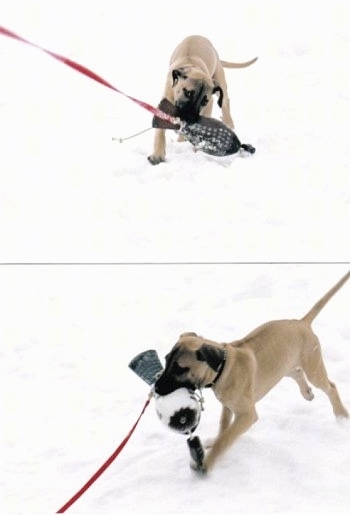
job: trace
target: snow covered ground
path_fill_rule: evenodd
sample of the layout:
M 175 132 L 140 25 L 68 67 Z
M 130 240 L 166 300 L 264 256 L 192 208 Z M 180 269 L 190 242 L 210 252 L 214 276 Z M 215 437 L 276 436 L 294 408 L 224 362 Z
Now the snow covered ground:
M 155 347 L 162 359 L 182 331 L 193 330 L 219 342 L 238 338 L 268 319 L 302 316 L 349 268 L 350 186 L 349 161 L 350 78 L 348 73 L 350 7 L 347 1 L 218 0 L 214 5 L 196 1 L 162 2 L 90 0 L 0 0 L 0 24 L 32 41 L 86 65 L 127 94 L 154 105 L 161 99 L 169 54 L 183 37 L 195 33 L 210 37 L 224 60 L 243 61 L 258 55 L 260 60 L 248 70 L 226 70 L 237 135 L 258 148 L 251 158 L 216 158 L 192 151 L 188 143 L 177 144 L 175 134 L 168 133 L 168 162 L 152 168 L 146 160 L 152 148 L 152 131 L 122 143 L 113 140 L 150 127 L 151 115 L 128 99 L 88 79 L 30 47 L 0 35 L 0 301 L 2 448 L 1 513 L 55 513 L 90 477 L 126 436 L 144 405 L 149 389 L 126 365 L 140 351 Z M 319 391 L 312 403 L 306 403 L 288 378 L 258 404 L 259 422 L 230 449 L 207 479 L 201 480 L 191 474 L 185 439 L 161 426 L 152 402 L 127 446 L 107 471 L 66 513 L 280 513 L 327 510 L 337 513 L 350 511 L 350 425 L 336 422 L 326 397 Z M 319 316 L 313 325 L 321 340 L 329 376 L 336 382 L 345 405 L 350 408 L 349 287 L 347 283 Z M 210 391 L 205 391 L 206 407 L 197 433 L 204 439 L 216 433 L 219 406 Z

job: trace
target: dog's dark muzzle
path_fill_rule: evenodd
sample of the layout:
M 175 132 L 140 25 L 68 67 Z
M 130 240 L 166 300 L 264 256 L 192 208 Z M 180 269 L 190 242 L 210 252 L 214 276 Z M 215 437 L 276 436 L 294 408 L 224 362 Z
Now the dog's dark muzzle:
M 190 100 L 188 101 L 179 101 L 175 102 L 176 114 L 182 121 L 189 123 L 193 123 L 197 121 L 199 117 L 200 109 L 195 102 Z
M 207 104 L 208 100 L 206 96 L 204 86 L 202 86 L 199 91 L 192 90 L 188 90 L 184 89 L 184 95 L 182 98 L 178 98 L 175 102 L 175 107 L 177 111 L 177 116 L 182 120 L 189 123 L 193 123 L 198 120 L 200 112 L 203 106 Z
M 155 394 L 156 393 L 159 395 L 165 395 L 169 394 L 178 389 L 184 387 L 190 390 L 194 390 L 197 388 L 191 382 L 186 380 L 182 381 L 179 380 L 175 377 L 165 371 L 164 371 L 157 380 L 154 385 Z

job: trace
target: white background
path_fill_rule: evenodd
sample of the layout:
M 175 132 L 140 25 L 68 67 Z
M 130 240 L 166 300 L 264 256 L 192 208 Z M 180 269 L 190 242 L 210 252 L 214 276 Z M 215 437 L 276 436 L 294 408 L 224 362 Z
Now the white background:
M 112 140 L 150 127 L 152 115 L 123 96 L 93 82 L 37 50 L 0 35 L 0 301 L 2 445 L 2 513 L 52 513 L 62 506 L 102 464 L 130 430 L 145 402 L 149 388 L 127 368 L 130 358 L 146 348 L 156 348 L 162 360 L 181 332 L 191 329 L 220 342 L 240 338 L 260 323 L 278 317 L 301 317 L 349 268 L 350 187 L 349 162 L 349 7 L 346 1 L 221 0 L 214 3 L 77 0 L 0 0 L 0 24 L 43 46 L 84 64 L 126 93 L 156 106 L 161 99 L 169 56 L 179 40 L 190 34 L 209 36 L 224 60 L 243 61 L 259 55 L 258 63 L 247 69 L 226 71 L 233 117 L 238 138 L 257 147 L 255 156 L 219 158 L 192 152 L 189 143 L 177 144 L 175 134 L 168 132 L 168 162 L 153 168 L 146 160 L 152 149 L 152 132 L 121 143 Z M 185 439 L 162 427 L 151 404 L 121 456 L 67 513 L 259 513 L 280 513 L 326 509 L 338 513 L 350 510 L 350 425 L 336 423 L 326 397 L 319 391 L 311 404 L 302 399 L 294 384 L 287 379 L 258 404 L 259 422 L 226 454 L 205 482 L 191 475 Z M 315 321 L 314 327 L 321 340 L 330 377 L 336 382 L 345 405 L 350 407 L 349 310 L 349 285 L 345 285 Z M 219 406 L 210 392 L 205 392 L 206 406 L 198 432 L 203 439 L 216 433 Z M 90 265 L 59 265 L 63 263 L 94 263 Z

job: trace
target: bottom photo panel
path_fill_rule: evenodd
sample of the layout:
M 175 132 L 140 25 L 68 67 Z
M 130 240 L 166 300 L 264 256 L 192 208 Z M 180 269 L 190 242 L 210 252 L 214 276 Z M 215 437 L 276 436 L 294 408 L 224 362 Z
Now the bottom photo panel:
M 0 269 L 2 410 L 3 452 L 2 513 L 132 513 L 136 514 L 279 513 L 324 509 L 347 514 L 350 507 L 350 264 L 235 264 L 92 264 L 2 265 Z

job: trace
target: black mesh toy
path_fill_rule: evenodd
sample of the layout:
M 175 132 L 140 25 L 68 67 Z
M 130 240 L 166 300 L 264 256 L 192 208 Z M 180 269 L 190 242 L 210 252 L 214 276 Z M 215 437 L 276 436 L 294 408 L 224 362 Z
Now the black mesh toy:
M 196 149 L 211 155 L 220 157 L 235 154 L 242 149 L 250 154 L 255 153 L 255 148 L 249 144 L 242 144 L 232 129 L 219 120 L 198 115 L 192 121 L 179 120 L 179 123 L 173 123 L 155 116 L 154 115 L 151 127 L 165 129 L 172 129 L 183 135 Z M 176 107 L 164 97 L 157 108 L 175 118 L 179 116 Z

